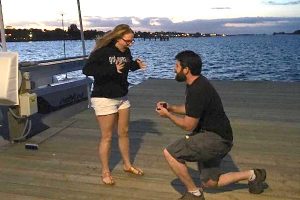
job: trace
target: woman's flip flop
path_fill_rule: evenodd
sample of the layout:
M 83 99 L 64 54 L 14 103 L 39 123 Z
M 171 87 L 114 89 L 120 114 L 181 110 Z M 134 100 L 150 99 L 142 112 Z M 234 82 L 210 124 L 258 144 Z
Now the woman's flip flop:
M 115 183 L 112 177 L 110 172 L 104 172 L 101 177 L 102 177 L 102 182 L 106 185 L 114 185 Z
M 144 175 L 144 172 L 139 168 L 132 166 L 128 169 L 124 169 L 125 172 L 137 175 L 141 176 Z

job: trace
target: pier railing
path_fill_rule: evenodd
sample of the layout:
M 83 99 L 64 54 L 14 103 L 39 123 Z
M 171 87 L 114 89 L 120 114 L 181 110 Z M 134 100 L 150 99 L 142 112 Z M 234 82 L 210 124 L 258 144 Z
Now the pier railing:
M 57 80 L 55 78 L 56 75 L 63 74 L 74 71 L 81 70 L 84 64 L 86 57 L 87 56 L 81 57 L 75 57 L 63 59 L 48 60 L 44 61 L 32 62 L 21 62 L 19 68 L 23 75 L 25 73 L 30 73 L 30 78 L 32 85 L 32 89 L 33 89 L 45 86 L 49 86 L 54 83 L 57 83 Z

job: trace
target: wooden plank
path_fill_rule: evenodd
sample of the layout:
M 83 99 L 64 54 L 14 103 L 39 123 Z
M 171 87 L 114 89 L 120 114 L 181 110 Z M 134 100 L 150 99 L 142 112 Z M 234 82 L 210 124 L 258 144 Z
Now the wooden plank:
M 117 143 L 117 134 L 113 136 L 111 160 L 110 166 L 117 185 L 113 187 L 103 185 L 100 180 L 100 174 L 101 168 L 97 152 L 100 133 L 93 111 L 88 109 L 60 122 L 55 121 L 49 129 L 27 141 L 25 143 L 40 141 L 58 131 L 62 131 L 40 144 L 38 151 L 25 150 L 24 143 L 13 144 L 0 149 L 0 199 L 30 199 L 34 200 L 45 199 L 108 199 L 115 200 L 124 199 L 137 200 L 176 199 L 186 190 L 182 184 L 171 171 L 162 154 L 163 148 L 177 138 L 181 137 L 186 133 L 165 119 L 160 118 L 155 111 L 155 103 L 160 100 L 165 100 L 171 103 L 179 104 L 184 101 L 184 84 L 178 84 L 171 80 L 149 80 L 130 89 L 129 97 L 132 105 L 130 127 L 131 157 L 135 164 L 145 170 L 145 176 L 141 177 L 132 176 L 122 171 L 122 162 Z M 244 199 L 251 200 L 277 200 L 281 199 L 292 200 L 300 199 L 300 176 L 299 172 L 300 162 L 300 116 L 300 83 L 241 82 L 221 81 L 212 81 L 222 97 L 225 109 L 230 117 L 234 132 L 234 147 L 222 164 L 225 171 L 238 170 L 244 170 L 255 167 L 261 167 L 266 168 L 268 173 L 266 189 L 262 195 L 252 195 L 248 193 L 247 182 L 243 182 L 222 188 L 205 190 L 205 199 L 220 200 Z M 189 169 L 195 181 L 199 184 L 199 175 L 195 163 L 188 163 Z

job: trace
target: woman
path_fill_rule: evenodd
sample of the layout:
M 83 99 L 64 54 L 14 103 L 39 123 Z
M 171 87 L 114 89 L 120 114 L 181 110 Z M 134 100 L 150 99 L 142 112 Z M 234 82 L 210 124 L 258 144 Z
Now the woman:
M 129 143 L 128 132 L 130 111 L 129 113 L 130 103 L 127 97 L 128 89 L 129 84 L 127 80 L 129 70 L 133 71 L 147 67 L 140 59 L 133 61 L 129 47 L 134 43 L 134 32 L 127 24 L 120 24 L 113 29 L 112 31 L 107 33 L 101 38 L 96 41 L 96 45 L 88 59 L 83 69 L 85 75 L 94 77 L 94 88 L 91 95 L 91 104 L 94 109 L 101 132 L 101 138 L 99 144 L 99 155 L 102 168 L 102 182 L 105 184 L 112 185 L 115 183 L 111 174 L 109 167 L 109 159 L 110 155 L 113 130 L 115 126 L 117 126 L 119 147 L 123 161 L 123 167 L 124 171 L 138 175 L 143 175 L 143 171 L 131 164 L 129 153 Z

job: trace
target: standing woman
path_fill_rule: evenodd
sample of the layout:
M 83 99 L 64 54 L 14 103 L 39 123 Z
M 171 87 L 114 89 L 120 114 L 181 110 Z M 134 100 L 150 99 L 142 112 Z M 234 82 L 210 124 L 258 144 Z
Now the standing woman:
M 107 33 L 96 41 L 96 45 L 89 57 L 83 69 L 85 75 L 94 77 L 94 87 L 91 96 L 91 104 L 94 109 L 101 132 L 101 138 L 99 144 L 99 155 L 102 168 L 102 182 L 105 184 L 112 185 L 115 183 L 111 174 L 109 166 L 109 160 L 111 149 L 112 136 L 114 127 L 117 127 L 118 135 L 118 142 L 120 151 L 123 161 L 123 168 L 125 172 L 127 172 L 138 175 L 143 175 L 143 171 L 131 164 L 130 158 L 128 130 L 129 129 L 130 103 L 127 96 L 129 83 L 127 79 L 129 70 L 133 71 L 147 67 L 140 59 L 133 61 L 130 49 L 129 48 L 134 42 L 134 32 L 127 24 L 120 24 L 111 31 Z

